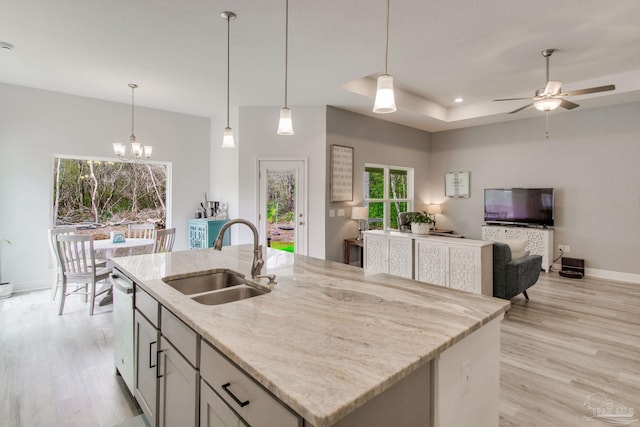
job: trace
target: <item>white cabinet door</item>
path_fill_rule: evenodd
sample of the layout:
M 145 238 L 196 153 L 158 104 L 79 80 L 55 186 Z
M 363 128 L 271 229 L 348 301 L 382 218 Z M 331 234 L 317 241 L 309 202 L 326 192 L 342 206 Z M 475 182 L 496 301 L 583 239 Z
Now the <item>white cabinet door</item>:
M 387 240 L 386 236 L 379 236 L 366 234 L 364 238 L 365 240 L 365 261 L 364 266 L 365 270 L 375 273 L 388 273 L 387 250 Z
M 449 280 L 448 284 L 450 288 L 478 294 L 482 293 L 480 272 L 480 248 L 474 247 L 459 246 L 449 246 L 447 259 L 448 263 L 448 272 Z
M 394 275 L 411 279 L 413 278 L 413 240 L 409 238 L 399 238 L 389 237 L 388 240 L 387 254 L 388 262 L 388 273 Z
M 161 341 L 161 348 L 159 360 L 159 393 L 158 418 L 160 427 L 178 427 L 189 426 L 196 427 L 198 418 L 198 388 L 199 374 L 171 344 L 164 336 Z
M 200 412 L 200 427 L 244 427 L 245 425 L 237 415 L 220 399 L 205 381 L 201 379 Z
M 135 322 L 135 353 L 136 357 L 135 384 L 135 398 L 143 411 L 151 427 L 157 426 L 157 396 L 158 388 L 157 373 L 156 369 L 158 344 L 160 333 L 138 310 L 135 310 L 134 320 Z
M 416 280 L 427 283 L 443 286 L 447 286 L 446 270 L 447 250 L 446 246 L 436 242 L 432 242 L 425 240 L 416 240 L 415 272 L 416 276 Z

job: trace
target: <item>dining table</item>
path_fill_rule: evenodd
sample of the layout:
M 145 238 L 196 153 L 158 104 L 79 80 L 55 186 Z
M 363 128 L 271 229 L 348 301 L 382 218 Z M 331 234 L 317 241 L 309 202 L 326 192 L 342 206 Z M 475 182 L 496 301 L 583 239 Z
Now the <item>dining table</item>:
M 108 264 L 111 264 L 110 259 L 118 257 L 147 254 L 152 253 L 155 240 L 142 238 L 128 238 L 123 242 L 114 242 L 110 239 L 94 240 L 93 245 L 94 255 L 96 259 L 102 259 L 106 260 Z M 102 306 L 109 304 L 113 301 L 111 290 L 109 290 L 103 299 L 98 304 Z

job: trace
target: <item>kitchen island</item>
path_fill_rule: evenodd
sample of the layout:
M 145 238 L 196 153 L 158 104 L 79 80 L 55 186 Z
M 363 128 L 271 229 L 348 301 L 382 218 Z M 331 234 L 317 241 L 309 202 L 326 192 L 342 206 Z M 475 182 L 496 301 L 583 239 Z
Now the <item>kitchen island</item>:
M 138 256 L 114 259 L 116 266 L 162 306 L 201 337 L 203 350 L 210 345 L 296 414 L 299 426 L 464 426 L 498 426 L 499 339 L 500 322 L 510 302 L 417 282 L 384 274 L 369 274 L 355 267 L 270 249 L 265 250 L 263 274 L 277 274 L 277 284 L 269 286 L 267 278 L 254 280 L 260 287 L 271 290 L 266 294 L 221 305 L 203 305 L 166 284 L 163 280 L 185 277 L 217 269 L 228 269 L 250 277 L 252 246 L 225 246 L 221 252 L 210 249 Z M 206 368 L 204 356 L 199 365 L 204 380 Z

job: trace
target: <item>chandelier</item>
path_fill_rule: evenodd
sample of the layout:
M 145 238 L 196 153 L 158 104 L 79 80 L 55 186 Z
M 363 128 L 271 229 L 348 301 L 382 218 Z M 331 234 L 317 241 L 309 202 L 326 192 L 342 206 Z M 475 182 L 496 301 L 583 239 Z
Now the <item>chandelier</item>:
M 151 158 L 153 147 L 150 145 L 146 145 L 142 146 L 136 139 L 134 131 L 134 92 L 138 85 L 133 83 L 128 84 L 132 91 L 131 100 L 131 124 L 130 147 L 129 153 L 127 155 L 127 148 L 125 144 L 117 142 L 113 143 L 114 154 L 119 158 L 126 161 L 133 160 L 138 160 L 142 158 L 149 159 Z

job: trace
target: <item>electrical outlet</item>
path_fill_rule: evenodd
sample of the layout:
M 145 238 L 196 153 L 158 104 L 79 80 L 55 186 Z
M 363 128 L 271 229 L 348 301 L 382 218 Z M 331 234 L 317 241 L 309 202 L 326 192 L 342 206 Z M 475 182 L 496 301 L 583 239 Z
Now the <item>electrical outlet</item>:
M 569 245 L 565 245 L 564 248 L 563 252 L 566 253 L 570 253 L 570 247 Z
M 558 244 L 558 251 L 564 251 L 564 246 L 560 244 Z

